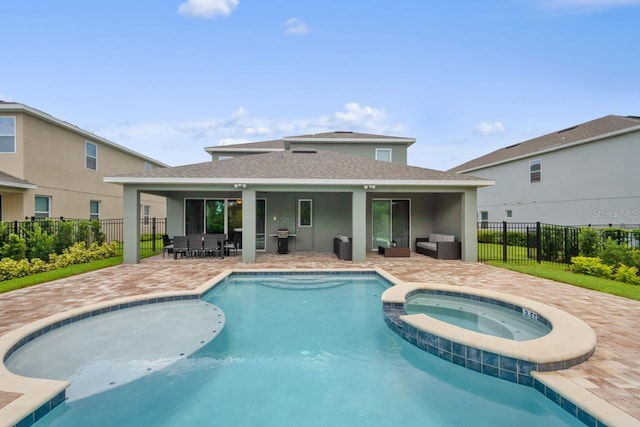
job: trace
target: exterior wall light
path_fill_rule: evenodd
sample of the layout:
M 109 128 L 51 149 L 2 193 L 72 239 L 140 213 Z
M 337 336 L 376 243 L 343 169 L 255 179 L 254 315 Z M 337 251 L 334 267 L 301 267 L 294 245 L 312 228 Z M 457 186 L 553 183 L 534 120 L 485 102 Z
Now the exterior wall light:
M 234 188 L 246 188 L 246 184 L 234 184 Z

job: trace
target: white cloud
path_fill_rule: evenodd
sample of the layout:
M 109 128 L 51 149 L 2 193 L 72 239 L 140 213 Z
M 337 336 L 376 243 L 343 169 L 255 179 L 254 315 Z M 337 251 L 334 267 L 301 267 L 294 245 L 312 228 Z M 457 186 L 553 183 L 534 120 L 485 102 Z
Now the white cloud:
M 246 108 L 241 107 L 232 112 L 226 117 L 193 119 L 171 122 L 131 123 L 120 123 L 110 128 L 96 129 L 97 133 L 117 143 L 126 143 L 127 147 L 171 165 L 186 164 L 207 161 L 210 157 L 204 152 L 204 147 L 275 139 L 291 136 L 340 130 L 348 130 L 367 133 L 396 135 L 403 127 L 398 123 L 388 123 L 387 115 L 380 109 L 355 103 L 347 103 L 341 110 L 328 114 L 322 114 L 315 117 L 254 117 Z
M 287 27 L 285 33 L 295 35 L 304 35 L 308 34 L 310 30 L 306 24 L 298 18 L 294 17 L 287 20 L 284 25 Z
M 474 130 L 474 134 L 481 136 L 491 136 L 500 135 L 506 133 L 506 129 L 502 122 L 497 121 L 492 123 L 488 122 L 482 122 L 476 125 Z
M 202 18 L 212 18 L 219 15 L 224 16 L 230 15 L 239 3 L 239 0 L 187 0 L 178 6 L 178 12 L 183 15 L 188 16 Z

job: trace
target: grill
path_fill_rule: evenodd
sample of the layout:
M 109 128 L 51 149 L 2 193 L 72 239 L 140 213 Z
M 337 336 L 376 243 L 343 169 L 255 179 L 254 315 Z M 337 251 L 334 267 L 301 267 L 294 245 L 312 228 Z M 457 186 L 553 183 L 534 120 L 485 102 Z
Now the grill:
M 289 237 L 289 230 L 287 229 L 278 229 L 277 233 L 277 237 L 280 239 L 284 238 L 285 239 Z

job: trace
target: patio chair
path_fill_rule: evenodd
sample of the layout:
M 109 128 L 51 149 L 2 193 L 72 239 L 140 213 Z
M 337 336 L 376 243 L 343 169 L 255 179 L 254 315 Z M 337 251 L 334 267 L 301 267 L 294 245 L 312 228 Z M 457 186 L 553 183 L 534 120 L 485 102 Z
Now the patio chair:
M 203 256 L 218 256 L 222 259 L 224 256 L 223 251 L 217 236 L 213 235 L 204 235 L 203 242 Z
M 166 254 L 171 254 L 175 251 L 174 250 L 173 242 L 166 233 L 163 236 L 163 249 L 162 253 L 164 259 L 165 255 Z
M 189 244 L 189 248 L 192 256 L 199 256 L 203 255 L 203 249 L 204 235 L 200 234 L 191 234 L 186 236 Z
M 174 259 L 177 259 L 178 253 L 183 257 L 189 257 L 191 254 L 189 247 L 188 241 L 186 236 L 174 236 L 173 243 L 173 251 Z
M 224 250 L 226 255 L 230 255 L 232 249 L 234 252 L 234 256 L 236 256 L 238 252 L 238 247 L 241 240 L 241 234 L 239 233 L 235 233 L 233 241 L 226 241 L 223 247 Z

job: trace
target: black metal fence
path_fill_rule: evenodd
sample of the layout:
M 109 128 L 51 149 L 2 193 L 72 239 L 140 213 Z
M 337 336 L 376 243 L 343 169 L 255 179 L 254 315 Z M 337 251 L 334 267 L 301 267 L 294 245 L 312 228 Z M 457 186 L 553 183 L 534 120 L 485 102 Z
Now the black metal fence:
M 44 218 L 42 219 L 34 219 L 22 221 L 2 222 L 2 226 L 3 233 L 0 233 L 0 245 L 7 241 L 10 234 L 15 234 L 23 238 L 27 238 L 29 234 L 34 231 L 34 226 L 36 223 L 40 225 L 41 229 L 49 234 L 54 234 L 58 232 L 62 223 L 73 223 L 74 236 L 80 236 L 81 224 L 89 222 L 89 220 L 65 218 L 58 219 Z M 162 251 L 162 235 L 166 233 L 166 218 L 143 218 L 140 224 L 140 250 L 158 252 Z M 100 229 L 103 234 L 106 242 L 117 241 L 121 243 L 124 237 L 124 219 L 102 219 L 97 221 L 100 223 Z M 75 239 L 78 241 L 82 239 Z
M 529 262 L 547 262 L 567 264 L 571 262 L 571 257 L 579 255 L 579 236 L 582 228 L 592 228 L 598 231 L 600 241 L 603 242 L 610 238 L 620 244 L 625 244 L 633 248 L 640 248 L 640 225 L 628 224 L 617 226 L 610 225 L 596 226 L 563 226 L 539 223 L 488 222 L 484 221 L 478 223 L 478 261 Z

